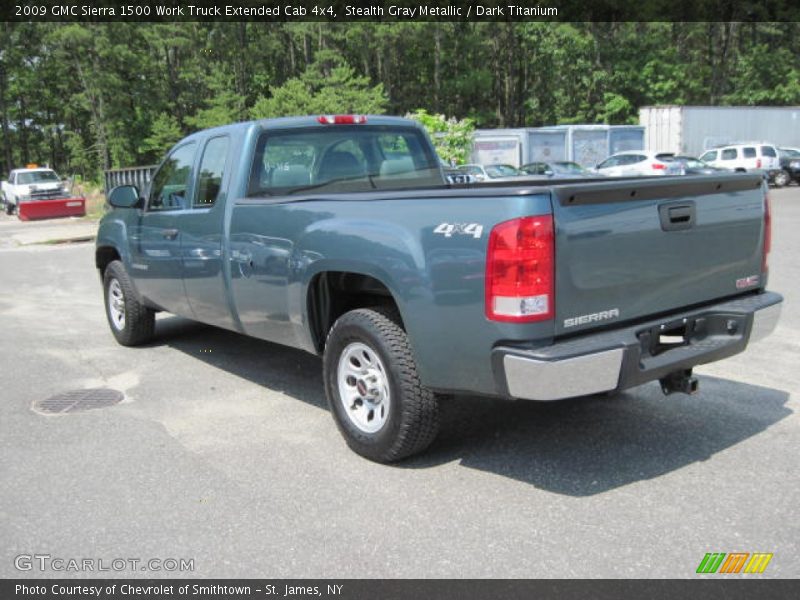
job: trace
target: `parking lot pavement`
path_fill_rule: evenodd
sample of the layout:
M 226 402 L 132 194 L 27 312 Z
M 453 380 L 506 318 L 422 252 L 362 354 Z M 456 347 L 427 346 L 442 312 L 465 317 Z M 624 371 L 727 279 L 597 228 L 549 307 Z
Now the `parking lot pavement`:
M 706 552 L 774 552 L 764 577 L 798 577 L 798 493 L 800 310 L 800 187 L 772 191 L 774 234 L 769 287 L 786 295 L 784 314 L 775 334 L 741 355 L 700 369 L 700 394 L 665 398 L 653 383 L 614 397 L 590 397 L 556 403 L 508 402 L 459 397 L 446 402 L 443 434 L 427 454 L 393 467 L 365 462 L 346 448 L 325 408 L 319 358 L 169 316 L 158 319 L 158 339 L 146 348 L 128 349 L 116 345 L 107 329 L 91 244 L 0 249 L 0 326 L 4 374 L 0 405 L 0 540 L 0 577 L 59 576 L 65 573 L 15 570 L 14 557 L 29 553 L 81 559 L 194 559 L 194 577 L 691 577 Z M 109 387 L 125 393 L 122 404 L 91 411 L 49 417 L 32 410 L 33 404 L 63 391 Z M 162 571 L 66 573 L 70 576 L 175 576 Z

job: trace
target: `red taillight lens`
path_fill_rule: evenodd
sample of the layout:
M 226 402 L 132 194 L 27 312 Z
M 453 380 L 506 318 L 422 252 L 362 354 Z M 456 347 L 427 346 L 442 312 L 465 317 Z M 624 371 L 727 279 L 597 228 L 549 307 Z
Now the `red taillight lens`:
M 764 202 L 764 232 L 763 245 L 762 268 L 762 272 L 767 273 L 768 269 L 768 256 L 771 249 L 771 213 L 769 197 L 765 193 Z
M 756 161 L 756 168 L 761 168 L 762 166 L 762 162 L 760 158 L 759 157 Z
M 487 318 L 494 321 L 527 322 L 551 319 L 554 314 L 554 236 L 552 215 L 543 215 L 516 219 L 498 224 L 491 231 L 488 245 L 485 290 L 485 310 Z
M 667 165 L 663 163 L 654 163 L 650 166 L 654 169 L 659 170 L 665 170 L 667 167 Z
M 367 122 L 367 117 L 364 115 L 322 115 L 317 118 L 319 123 L 324 124 L 362 124 Z

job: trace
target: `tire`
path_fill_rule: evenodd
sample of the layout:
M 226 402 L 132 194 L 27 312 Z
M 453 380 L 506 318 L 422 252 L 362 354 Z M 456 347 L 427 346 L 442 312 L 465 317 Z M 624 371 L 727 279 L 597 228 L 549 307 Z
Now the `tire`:
M 327 337 L 323 360 L 325 391 L 331 412 L 340 431 L 351 449 L 365 458 L 382 463 L 394 462 L 425 450 L 436 437 L 439 427 L 438 402 L 433 392 L 421 384 L 407 335 L 401 326 L 399 315 L 395 308 L 375 307 L 366 309 L 357 309 L 344 314 L 334 324 Z
M 777 187 L 783 187 L 787 185 L 791 182 L 791 177 L 788 172 L 784 170 L 780 170 L 775 176 L 773 180 L 773 184 Z
M 10 203 L 7 199 L 4 199 L 4 205 L 5 213 L 10 216 L 14 213 L 14 205 Z
M 153 336 L 155 328 L 155 311 L 145 306 L 139 301 L 132 282 L 120 260 L 114 260 L 106 267 L 103 278 L 104 286 L 104 305 L 110 329 L 119 344 L 126 346 L 134 346 L 142 344 L 150 340 Z

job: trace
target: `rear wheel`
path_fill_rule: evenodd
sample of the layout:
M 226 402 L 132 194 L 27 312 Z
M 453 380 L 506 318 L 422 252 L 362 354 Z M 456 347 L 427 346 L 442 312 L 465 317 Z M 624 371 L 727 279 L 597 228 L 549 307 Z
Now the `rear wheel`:
M 155 326 L 155 312 L 141 303 L 138 299 L 131 281 L 121 261 L 115 260 L 108 265 L 104 273 L 104 298 L 107 317 L 112 334 L 121 345 L 128 346 L 135 346 L 146 342 L 153 337 Z
M 385 463 L 400 460 L 422 451 L 435 439 L 439 424 L 438 404 L 435 395 L 420 382 L 407 335 L 401 326 L 399 316 L 393 308 L 376 307 L 350 311 L 338 319 L 329 333 L 324 354 L 324 378 L 326 395 L 332 413 L 339 429 L 351 449 L 370 460 Z
M 775 176 L 773 182 L 776 187 L 783 187 L 789 184 L 791 180 L 791 176 L 784 170 L 780 170 Z

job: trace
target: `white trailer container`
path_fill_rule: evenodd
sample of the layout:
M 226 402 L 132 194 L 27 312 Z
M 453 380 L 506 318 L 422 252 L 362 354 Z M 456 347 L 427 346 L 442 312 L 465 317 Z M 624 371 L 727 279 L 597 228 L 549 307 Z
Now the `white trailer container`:
M 698 156 L 708 149 L 719 145 L 750 141 L 765 141 L 779 146 L 800 147 L 800 107 L 761 107 L 755 106 L 737 107 L 687 106 L 645 106 L 639 110 L 640 125 L 645 128 L 646 150 L 672 152 L 679 154 Z
M 475 130 L 472 161 L 481 164 L 491 164 L 502 163 L 515 166 L 538 161 L 574 161 L 586 167 L 593 167 L 613 153 L 628 150 L 644 150 L 644 128 L 637 125 L 563 125 L 550 127 L 507 129 L 487 129 Z

